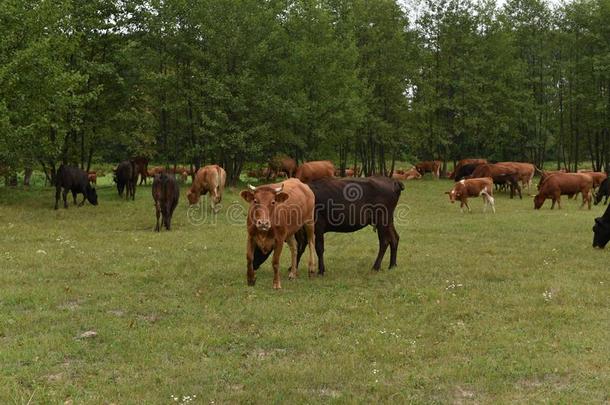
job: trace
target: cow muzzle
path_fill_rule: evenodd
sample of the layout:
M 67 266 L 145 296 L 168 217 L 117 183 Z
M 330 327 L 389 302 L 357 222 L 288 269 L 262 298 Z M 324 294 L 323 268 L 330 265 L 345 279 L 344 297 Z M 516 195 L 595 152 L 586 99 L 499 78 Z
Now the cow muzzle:
M 262 219 L 258 219 L 257 221 L 256 219 L 256 226 L 258 230 L 263 231 L 267 231 L 271 228 L 271 224 L 269 220 Z

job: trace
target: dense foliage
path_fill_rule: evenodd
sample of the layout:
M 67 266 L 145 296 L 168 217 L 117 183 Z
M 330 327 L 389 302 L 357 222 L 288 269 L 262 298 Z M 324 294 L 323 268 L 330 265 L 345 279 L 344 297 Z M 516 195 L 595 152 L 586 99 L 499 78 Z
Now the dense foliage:
M 41 167 L 51 176 L 59 162 L 73 162 L 87 169 L 93 160 L 114 161 L 140 154 L 164 163 L 189 162 L 196 166 L 209 162 L 220 162 L 234 182 L 246 162 L 263 162 L 280 152 L 302 159 L 332 158 L 343 167 L 357 163 L 366 173 L 391 171 L 388 162 L 407 158 L 452 160 L 468 156 L 483 156 L 499 160 L 555 161 L 573 170 L 581 160 L 591 160 L 597 170 L 610 161 L 610 3 L 606 0 L 576 0 L 554 7 L 542 0 L 509 0 L 501 7 L 491 0 L 424 0 L 404 4 L 389 0 L 3 0 L 0 13 L 0 164 L 10 171 Z

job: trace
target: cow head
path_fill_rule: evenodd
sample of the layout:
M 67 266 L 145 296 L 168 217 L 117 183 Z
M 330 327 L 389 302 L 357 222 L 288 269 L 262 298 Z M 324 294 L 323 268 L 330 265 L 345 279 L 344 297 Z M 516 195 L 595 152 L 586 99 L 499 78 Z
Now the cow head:
M 98 205 L 98 203 L 96 189 L 89 184 L 86 187 L 86 197 L 89 202 L 93 205 Z
M 545 199 L 544 195 L 538 194 L 535 196 L 534 197 L 534 208 L 536 209 L 540 209 L 544 203 Z
M 455 203 L 456 200 L 460 200 L 461 197 L 464 192 L 464 182 L 462 179 L 462 181 L 455 185 L 453 189 L 450 191 L 444 193 L 448 194 L 450 199 L 451 203 Z
M 250 204 L 249 215 L 251 221 L 256 226 L 257 230 L 265 232 L 272 228 L 272 220 L 277 204 L 281 203 L 287 200 L 289 195 L 283 191 L 283 185 L 278 188 L 267 186 L 256 188 L 250 185 L 248 190 L 241 191 L 240 195 L 244 200 Z
M 601 217 L 595 218 L 595 224 L 592 229 L 594 233 L 593 244 L 593 248 L 605 248 L 606 244 L 610 241 L 610 221 L 607 220 Z
M 199 200 L 200 194 L 196 192 L 191 188 L 188 192 L 187 190 L 187 199 L 191 205 L 197 204 Z

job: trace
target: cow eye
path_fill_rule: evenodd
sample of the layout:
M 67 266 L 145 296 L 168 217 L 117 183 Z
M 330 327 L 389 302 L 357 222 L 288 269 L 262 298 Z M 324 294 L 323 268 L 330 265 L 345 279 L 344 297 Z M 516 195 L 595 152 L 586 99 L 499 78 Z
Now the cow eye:
M 256 199 L 254 199 L 254 203 L 257 204 L 260 202 Z
M 272 200 L 271 203 L 273 205 L 275 205 L 276 201 L 274 200 Z

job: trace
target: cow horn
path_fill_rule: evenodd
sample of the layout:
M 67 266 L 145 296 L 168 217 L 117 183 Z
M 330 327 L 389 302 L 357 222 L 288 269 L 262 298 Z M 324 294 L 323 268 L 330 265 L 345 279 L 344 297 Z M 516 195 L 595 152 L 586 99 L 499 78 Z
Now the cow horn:
M 283 188 L 283 183 L 280 187 L 276 188 L 275 187 L 275 192 L 278 193 L 282 192 Z
M 249 189 L 253 191 L 256 190 L 256 187 L 255 187 L 250 184 L 248 184 Z

